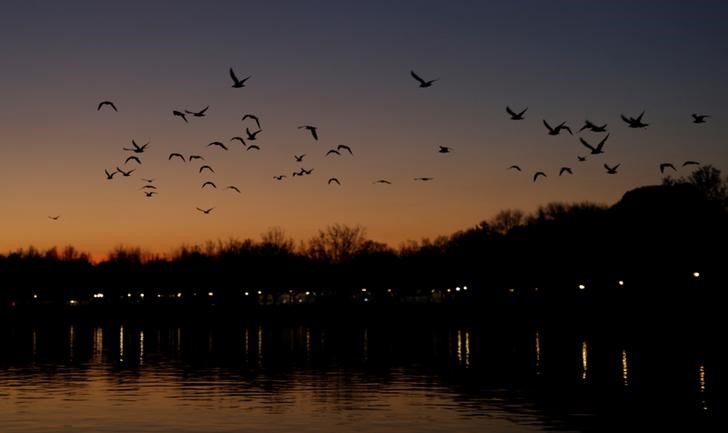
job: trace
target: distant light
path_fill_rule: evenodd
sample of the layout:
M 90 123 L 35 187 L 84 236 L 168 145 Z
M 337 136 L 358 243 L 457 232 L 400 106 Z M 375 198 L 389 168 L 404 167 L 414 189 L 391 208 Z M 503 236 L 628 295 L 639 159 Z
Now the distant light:
M 586 288 L 584 284 L 579 284 L 578 287 L 580 290 L 584 290 Z
M 623 286 L 624 285 L 624 281 L 623 280 L 619 280 L 618 283 L 619 286 Z
M 249 296 L 249 292 L 247 290 L 245 293 L 244 291 L 244 296 Z
M 467 286 L 463 286 L 463 291 L 467 291 L 468 289 L 468 287 Z
M 534 292 L 538 292 L 539 290 L 538 286 L 537 288 L 536 286 L 534 289 Z
M 95 293 L 91 296 L 93 296 L 93 298 L 97 298 L 97 299 L 105 297 L 103 293 Z
M 435 294 L 433 293 L 435 293 L 435 289 L 431 289 L 431 293 Z
M 305 293 L 306 296 L 309 296 L 310 294 L 309 290 L 308 292 L 307 290 Z
M 37 299 L 38 297 L 38 295 L 37 294 L 33 294 L 33 299 Z
M 260 290 L 259 289 L 257 293 L 259 294 L 257 295 L 262 295 L 263 292 Z
M 78 301 L 74 299 L 70 299 L 72 300 L 69 300 L 69 304 L 71 305 L 75 305 L 79 302 Z
M 368 302 L 368 298 L 364 298 L 364 301 L 367 302 Z
M 446 290 L 449 294 L 451 291 L 451 289 L 449 288 Z
M 388 291 L 386 292 L 391 293 L 392 292 L 391 288 L 386 290 Z
M 698 278 L 700 277 L 700 273 L 698 272 L 693 272 L 693 277 Z
M 214 296 L 214 293 L 212 292 L 208 292 L 208 296 L 210 297 Z
M 132 295 L 133 294 L 129 293 L 128 292 L 127 297 L 132 297 Z
M 366 288 L 362 288 L 361 291 L 363 292 L 367 292 L 367 289 Z
M 180 298 L 182 297 L 182 293 L 180 292 L 178 292 L 176 296 L 178 297 L 176 298 Z
M 461 289 L 459 286 L 458 287 L 457 286 L 455 290 L 459 292 Z
M 157 296 L 157 298 L 161 298 L 162 296 L 162 295 L 158 293 Z
M 508 291 L 510 293 L 514 293 L 515 291 L 515 289 L 513 288 L 509 288 Z
M 145 294 L 144 296 L 144 293 L 141 293 L 140 296 L 142 298 L 144 298 Z

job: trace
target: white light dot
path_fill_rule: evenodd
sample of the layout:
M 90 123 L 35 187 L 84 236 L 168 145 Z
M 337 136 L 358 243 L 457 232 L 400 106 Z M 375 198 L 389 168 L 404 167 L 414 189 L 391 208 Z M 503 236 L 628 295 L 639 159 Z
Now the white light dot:
M 308 292 L 307 290 L 305 293 L 306 296 L 309 296 L 310 294 L 309 290 Z
M 256 293 L 258 293 L 258 295 L 262 295 L 263 292 L 260 290 Z
M 244 292 L 245 297 L 246 296 L 249 296 L 249 292 L 245 291 L 247 292 Z
M 455 290 L 459 292 L 461 289 L 460 287 L 456 287 L 456 289 Z
M 144 298 L 145 294 L 144 296 L 144 293 L 141 293 L 140 296 L 142 298 Z
M 176 298 L 180 298 L 182 297 L 182 293 L 180 292 L 178 292 L 176 296 L 178 297 Z
M 700 273 L 698 272 L 693 272 L 693 277 L 698 278 L 700 277 Z
M 623 286 L 624 285 L 624 281 L 623 280 L 619 280 L 618 283 L 619 286 Z
M 214 296 L 214 293 L 212 292 L 208 292 L 208 296 L 210 297 Z
M 38 298 L 38 295 L 37 294 L 33 294 L 33 298 L 36 299 Z
M 579 284 L 578 287 L 580 290 L 584 290 L 585 289 L 585 285 L 583 284 Z
M 468 290 L 468 287 L 467 286 L 463 286 L 463 290 L 466 291 Z

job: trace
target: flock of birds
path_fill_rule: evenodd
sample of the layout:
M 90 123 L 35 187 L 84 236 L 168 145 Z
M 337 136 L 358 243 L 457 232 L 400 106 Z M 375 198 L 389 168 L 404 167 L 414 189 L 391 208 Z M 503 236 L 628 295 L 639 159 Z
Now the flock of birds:
M 586 119 L 584 124 L 577 132 L 607 133 L 595 145 L 580 136 L 578 141 L 589 151 L 584 155 L 577 155 L 577 161 L 584 162 L 591 156 L 605 154 L 605 145 L 610 136 L 606 123 L 601 125 Z M 245 151 L 258 151 L 262 148 L 255 143 L 262 131 L 260 117 L 253 114 L 245 114 L 241 119 L 245 127 L 245 136 L 234 136 L 228 141 L 240 143 Z M 168 155 L 168 161 L 180 161 L 184 163 L 199 161 L 198 173 L 215 174 L 213 167 L 205 163 L 204 155 L 196 154 L 185 155 L 177 152 L 173 152 Z M 133 138 L 130 146 L 122 149 L 133 154 L 125 158 L 122 166 L 127 167 L 131 164 L 142 165 L 141 157 L 149 148 L 149 141 L 140 146 Z M 172 110 L 172 115 L 179 118 L 187 124 L 191 118 L 201 118 L 207 115 L 209 105 L 199 110 L 177 109 Z M 564 121 L 554 125 L 543 119 L 548 135 L 555 136 L 565 131 L 574 136 L 573 130 Z M 642 120 L 646 112 L 642 111 L 637 117 L 619 115 L 629 128 L 645 128 L 650 125 Z M 116 175 L 130 178 L 137 168 L 124 169 L 117 165 L 114 170 L 105 169 L 106 180 L 112 181 Z M 340 144 L 325 153 L 324 157 L 338 157 L 346 154 L 353 157 L 354 153 L 350 145 Z M 159 193 L 153 178 L 141 178 L 143 185 L 140 189 L 148 199 Z M 506 105 L 506 111 L 511 120 L 518 121 L 526 120 L 527 107 L 517 112 Z M 420 88 L 431 88 L 439 79 L 424 79 L 411 70 L 410 74 L 418 83 Z M 231 67 L 229 71 L 233 89 L 243 88 L 251 76 L 239 79 Z M 319 141 L 319 130 L 317 126 L 306 124 L 297 127 L 310 134 L 313 140 Z M 117 106 L 113 101 L 105 100 L 98 104 L 97 111 L 107 108 L 117 113 Z M 306 169 L 302 167 L 291 173 L 291 177 L 306 176 L 312 174 L 314 168 Z M 211 141 L 206 147 L 229 151 L 228 145 L 220 141 Z M 692 113 L 693 123 L 700 124 L 705 122 L 711 115 Z M 661 174 L 670 169 L 677 172 L 676 165 L 664 161 L 659 166 Z M 607 174 L 617 174 L 621 164 L 610 165 L 603 163 Z M 217 184 L 212 180 L 205 180 L 201 185 L 202 189 L 209 188 L 218 189 Z M 557 175 L 573 174 L 573 169 L 568 166 L 561 166 Z M 542 177 L 548 177 L 546 171 L 536 171 L 531 179 L 535 182 Z M 439 145 L 436 151 L 441 154 L 452 153 L 453 148 Z M 328 185 L 342 185 L 341 179 L 332 177 L 327 180 Z M 216 207 L 202 208 L 196 206 L 196 210 L 204 214 L 210 214 Z M 296 163 L 303 163 L 306 153 L 292 155 Z M 434 180 L 434 177 L 415 177 L 414 181 L 426 182 Z M 373 184 L 393 184 L 389 179 L 376 179 Z M 223 188 L 241 194 L 240 189 L 234 185 L 228 185 Z M 682 166 L 699 165 L 697 161 L 688 160 L 682 163 Z M 287 174 L 279 174 L 273 177 L 277 182 L 287 178 Z M 507 168 L 517 172 L 523 171 L 519 165 L 515 164 Z M 58 220 L 60 215 L 48 217 L 53 220 Z

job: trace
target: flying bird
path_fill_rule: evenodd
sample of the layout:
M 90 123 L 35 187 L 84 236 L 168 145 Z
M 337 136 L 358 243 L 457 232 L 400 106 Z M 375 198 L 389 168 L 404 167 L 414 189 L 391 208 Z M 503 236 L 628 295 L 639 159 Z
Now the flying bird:
M 236 191 L 237 193 L 241 193 L 241 192 L 237 187 L 233 185 L 230 185 L 225 188 L 228 189 Z
M 622 164 L 618 164 L 613 167 L 608 166 L 605 162 L 604 166 L 607 171 L 607 174 L 617 174 L 617 171 L 618 167 Z
M 124 163 L 126 164 L 130 162 L 130 161 L 134 161 L 138 163 L 138 164 L 142 164 L 141 160 L 136 156 L 132 155 L 127 158 L 126 159 Z
M 523 120 L 525 112 L 528 110 L 528 107 L 518 113 L 514 112 L 510 107 L 506 106 L 506 109 L 507 113 L 511 115 L 511 120 Z
M 218 141 L 215 141 L 208 144 L 207 147 L 214 146 L 218 146 L 224 150 L 228 150 L 228 148 L 222 143 Z
M 241 121 L 245 121 L 248 117 L 249 118 L 253 119 L 256 123 L 258 127 L 258 129 L 261 129 L 261 125 L 258 116 L 257 116 L 253 114 L 246 114 L 242 117 Z
M 232 68 L 230 68 L 229 71 L 231 77 L 234 82 L 235 83 L 231 86 L 234 88 L 240 88 L 245 87 L 245 82 L 252 76 L 249 76 L 241 80 L 238 79 L 234 72 Z
M 249 145 L 246 149 L 246 151 L 253 150 L 260 150 L 260 147 L 257 145 Z
M 106 169 L 104 169 L 106 176 L 107 180 L 112 180 L 114 175 L 118 173 L 118 171 L 110 172 Z
M 546 177 L 548 176 L 543 172 L 541 171 L 537 171 L 533 176 L 533 182 L 535 183 L 539 176 Z
M 308 125 L 301 125 L 303 126 L 299 126 L 298 129 L 305 129 L 309 131 L 315 140 L 318 140 L 317 128 L 316 126 Z
M 301 154 L 303 155 L 294 155 L 294 160 L 295 158 L 296 162 L 302 162 L 303 158 L 307 155 L 305 154 Z
M 392 182 L 388 181 L 390 180 L 382 179 L 380 179 L 373 182 L 375 184 L 391 184 Z
M 230 141 L 238 140 L 245 148 L 246 144 L 243 138 L 239 136 L 235 136 L 230 139 Z
M 337 150 L 342 151 L 340 150 L 345 150 L 349 152 L 352 156 L 353 154 L 353 153 L 351 149 L 348 145 L 339 144 L 337 147 Z
M 148 197 L 153 197 L 153 195 L 158 194 L 156 191 L 144 191 L 145 196 Z
M 620 116 L 624 122 L 626 122 L 630 128 L 643 128 L 648 126 L 650 124 L 647 124 L 642 122 L 642 118 L 645 113 L 644 109 L 643 112 L 638 116 L 636 118 L 632 117 L 627 117 L 623 114 L 620 114 Z
M 143 178 L 139 179 L 145 182 L 150 183 L 154 182 L 155 179 Z
M 339 185 L 341 185 L 340 181 L 337 178 L 333 177 L 329 179 L 328 180 L 327 184 L 335 183 Z
M 186 162 L 184 157 L 182 154 L 178 153 L 170 153 L 169 157 L 168 155 L 168 160 L 170 160 L 174 157 L 178 157 L 179 158 L 184 162 Z
M 112 101 L 104 100 L 106 101 L 102 101 L 98 104 L 97 111 L 101 110 L 102 107 L 106 105 L 106 106 L 110 106 L 115 112 L 119 112 L 118 111 L 115 105 Z
M 128 177 L 136 170 L 134 169 L 126 172 L 122 170 L 118 167 L 117 166 L 117 171 L 123 175 L 124 177 Z
M 178 116 L 182 118 L 187 124 L 188 122 L 188 120 L 184 112 L 179 111 L 177 110 L 173 110 L 173 116 Z
M 438 152 L 441 153 L 449 153 L 453 150 L 452 149 L 451 147 L 441 146 L 440 144 Z
M 555 127 L 551 127 L 547 121 L 543 119 L 543 123 L 549 131 L 548 134 L 551 135 L 559 135 L 560 131 L 564 130 L 568 131 L 570 135 L 574 135 L 573 134 L 570 128 L 566 124 L 566 122 L 563 122 Z
M 190 155 L 188 158 L 189 161 L 196 160 L 194 159 L 199 159 L 204 161 L 206 159 L 203 156 L 199 155 Z
M 141 189 L 140 187 L 141 190 L 150 189 L 155 189 L 156 191 L 157 187 L 155 186 L 150 184 L 146 184 L 148 185 L 144 185 Z
M 565 173 L 567 173 L 571 175 L 573 174 L 572 169 L 569 167 L 561 167 L 559 172 L 559 176 L 560 176 Z
M 434 179 L 433 177 L 418 177 L 413 179 L 416 181 L 423 181 L 425 182 L 430 181 Z
M 185 109 L 185 113 L 193 115 L 195 117 L 203 117 L 207 114 L 205 114 L 209 107 L 209 105 L 203 109 L 197 112 L 186 110 Z
M 247 138 L 251 141 L 256 140 L 256 136 L 261 132 L 262 132 L 262 129 L 259 129 L 253 132 L 252 132 L 247 128 L 246 127 Z
M 579 131 L 580 132 L 586 129 L 587 129 L 593 132 L 606 132 L 607 123 L 601 126 L 599 126 L 593 123 L 587 119 L 582 127 Z
M 419 76 L 412 70 L 411 69 L 410 73 L 413 78 L 419 82 L 419 87 L 424 88 L 431 87 L 435 81 L 439 79 L 435 79 L 427 81 L 423 79 Z
M 512 169 L 517 171 L 520 172 L 522 171 L 520 167 L 521 166 L 515 165 L 511 165 L 513 166 L 508 167 L 508 170 L 510 170 Z
M 700 163 L 696 161 L 690 160 L 686 161 L 681 165 L 684 167 L 690 165 L 700 165 Z
M 303 168 L 301 168 L 301 174 L 309 175 L 313 172 L 314 168 L 310 169 L 307 170 Z
M 707 114 L 702 115 L 696 114 L 698 113 L 693 113 L 692 115 L 693 119 L 693 123 L 706 123 L 706 118 L 711 117 L 710 115 L 705 115 Z
M 60 215 L 56 215 L 58 216 L 48 216 L 49 219 L 54 220 L 54 221 L 59 219 L 60 217 Z
M 199 168 L 198 173 L 203 173 L 201 172 L 205 169 L 208 169 L 210 172 L 215 173 L 211 166 L 207 165 L 204 165 Z
M 140 146 L 132 139 L 132 143 L 133 147 L 131 148 L 123 148 L 123 150 L 127 151 L 131 151 L 135 153 L 143 153 L 146 149 L 149 144 L 149 142 L 145 143 L 144 145 Z
M 277 175 L 273 177 L 275 179 L 279 181 L 282 180 L 282 179 L 288 177 L 285 175 Z M 297 175 L 297 173 L 294 173 L 294 175 Z
M 327 151 L 326 156 L 329 156 L 331 154 L 340 155 L 340 152 L 337 150 L 335 149 L 331 149 Z
M 587 159 L 587 157 L 585 156 L 577 156 L 577 160 L 580 162 L 585 162 Z
M 211 181 L 207 181 L 202 184 L 201 188 L 205 188 L 204 187 L 209 185 L 213 187 L 213 188 L 217 188 L 215 183 Z
M 579 139 L 582 144 L 586 147 L 590 149 L 590 153 L 593 155 L 600 154 L 604 153 L 603 149 L 604 145 L 608 138 L 609 138 L 610 134 L 608 134 L 596 145 L 598 146 L 593 146 L 590 144 L 584 139 L 580 137 Z
M 672 163 L 661 163 L 659 166 L 659 167 L 661 174 L 664 174 L 664 172 L 667 168 L 671 168 L 674 171 L 678 171 Z
M 214 207 L 206 209 L 202 209 L 198 207 L 196 207 L 197 210 L 205 214 L 209 214 L 214 208 Z

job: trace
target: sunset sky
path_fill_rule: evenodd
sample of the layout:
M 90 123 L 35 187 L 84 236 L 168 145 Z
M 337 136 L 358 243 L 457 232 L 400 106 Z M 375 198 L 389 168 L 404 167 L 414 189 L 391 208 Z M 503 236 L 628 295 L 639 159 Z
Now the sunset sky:
M 305 240 L 330 223 L 362 224 L 372 239 L 396 246 L 402 241 L 449 234 L 489 218 L 505 207 L 530 211 L 551 201 L 615 203 L 627 189 L 660 182 L 659 163 L 693 159 L 728 171 L 728 78 L 728 3 L 724 1 L 585 2 L 581 1 L 366 1 L 48 1 L 4 0 L 0 6 L 0 212 L 2 223 L 0 253 L 31 245 L 41 248 L 71 244 L 98 257 L 119 244 L 164 253 L 180 245 L 229 238 L 257 238 L 270 226 L 282 226 L 294 239 Z M 609 125 L 606 153 L 580 163 L 575 156 L 587 154 L 578 137 L 597 143 L 603 134 L 577 131 L 586 119 Z M 246 152 L 229 138 L 244 134 L 246 112 L 259 115 L 263 130 L 256 141 L 262 150 Z M 199 162 L 167 161 L 169 153 L 202 154 L 217 173 L 198 174 Z M 150 143 L 140 165 L 123 163 L 132 140 Z M 542 120 L 555 124 L 566 121 L 576 135 L 548 136 Z M 644 109 L 648 129 L 628 129 L 619 113 L 636 116 Z M 184 123 L 172 110 L 198 110 L 210 105 L 207 116 Z M 151 199 L 143 196 L 141 177 L 154 177 L 159 194 Z M 107 181 L 103 169 L 138 168 L 132 175 Z M 431 88 L 421 89 L 408 73 L 412 69 L 425 78 L 440 78 Z M 251 75 L 244 88 L 234 89 L 227 70 L 232 66 L 240 78 Z M 355 155 L 323 156 L 339 143 L 350 145 Z M 523 121 L 511 121 L 504 106 L 528 110 Z M 319 126 L 319 141 L 296 127 L 305 124 Z M 706 124 L 692 124 L 691 112 L 712 114 Z M 622 164 L 618 175 L 607 176 L 602 164 Z M 105 99 L 115 101 L 119 111 L 96 108 Z M 290 178 L 301 167 L 315 169 L 310 176 Z M 205 146 L 216 139 L 230 146 L 228 151 Z M 575 175 L 558 177 L 560 166 L 571 166 Z M 218 190 L 200 189 L 206 179 L 217 183 Z M 535 171 L 546 171 L 548 178 L 531 182 Z M 451 154 L 438 154 L 439 144 L 454 148 Z M 297 163 L 292 155 L 306 153 L 304 163 Z M 432 182 L 414 182 L 420 176 L 435 177 Z M 372 184 L 376 179 L 389 179 L 392 185 Z M 208 216 L 194 209 L 216 207 Z M 326 185 L 334 175 L 343 185 Z M 506 170 L 519 163 L 523 173 Z M 272 178 L 280 173 L 289 177 L 279 182 Z M 222 189 L 235 184 L 242 193 Z

